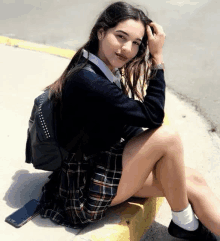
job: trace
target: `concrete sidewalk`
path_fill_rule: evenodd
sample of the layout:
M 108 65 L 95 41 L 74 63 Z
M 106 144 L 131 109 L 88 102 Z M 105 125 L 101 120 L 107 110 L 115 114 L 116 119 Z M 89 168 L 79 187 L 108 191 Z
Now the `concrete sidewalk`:
M 48 172 L 39 171 L 24 162 L 25 156 L 26 132 L 34 98 L 39 94 L 43 88 L 57 79 L 62 73 L 67 66 L 70 60 L 45 53 L 0 44 L 0 52 L 1 86 L 0 91 L 1 127 L 1 171 L 1 191 L 2 198 L 0 203 L 2 216 L 1 225 L 1 232 L 2 240 L 54 240 L 82 240 L 83 233 L 91 234 L 89 239 L 84 240 L 101 240 L 93 236 L 92 229 L 100 233 L 104 229 L 106 233 L 114 224 L 120 222 L 121 217 L 120 213 L 123 209 L 124 214 L 132 217 L 132 213 L 125 214 L 131 204 L 139 210 L 141 206 L 140 203 L 146 201 L 143 199 L 132 199 L 126 206 L 120 205 L 110 208 L 105 218 L 96 224 L 92 224 L 83 230 L 77 230 L 69 229 L 55 225 L 47 219 L 45 220 L 38 217 L 28 223 L 18 230 L 4 222 L 4 218 L 22 206 L 32 198 L 38 198 L 42 187 L 47 179 Z M 166 112 L 169 118 L 169 122 L 178 129 L 182 138 L 185 149 L 185 165 L 197 169 L 206 179 L 209 185 L 220 199 L 220 141 L 216 134 L 208 131 L 210 128 L 202 117 L 199 116 L 192 107 L 177 99 L 174 94 L 167 90 L 166 101 Z M 170 208 L 165 199 L 150 229 L 141 237 L 141 240 L 164 240 L 162 241 L 175 240 L 167 232 L 167 228 L 171 219 Z M 162 199 L 157 199 L 159 204 Z

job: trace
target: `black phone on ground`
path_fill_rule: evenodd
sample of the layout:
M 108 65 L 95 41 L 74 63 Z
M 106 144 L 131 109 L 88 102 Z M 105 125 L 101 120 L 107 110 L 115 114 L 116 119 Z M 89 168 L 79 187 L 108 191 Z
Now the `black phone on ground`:
M 35 217 L 39 214 L 41 208 L 40 207 L 39 203 L 36 199 L 32 199 L 21 208 L 16 211 L 7 217 L 6 217 L 5 221 L 17 228 L 21 227 L 22 226 L 29 221 Z

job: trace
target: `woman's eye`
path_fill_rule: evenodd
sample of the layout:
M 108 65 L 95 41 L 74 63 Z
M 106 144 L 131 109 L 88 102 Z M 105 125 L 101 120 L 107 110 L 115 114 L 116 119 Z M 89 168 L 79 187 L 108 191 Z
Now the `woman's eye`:
M 121 35 L 118 35 L 118 37 L 123 38 L 125 38 Z
M 123 39 L 125 39 L 124 36 L 120 35 L 117 36 Z M 137 42 L 134 43 L 139 46 L 141 45 Z

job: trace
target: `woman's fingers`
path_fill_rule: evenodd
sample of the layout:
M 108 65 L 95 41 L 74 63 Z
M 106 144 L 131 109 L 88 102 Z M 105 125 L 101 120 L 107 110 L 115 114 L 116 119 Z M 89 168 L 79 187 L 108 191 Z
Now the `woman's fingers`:
M 154 37 L 151 29 L 149 25 L 147 25 L 147 31 L 148 39 L 153 38 Z
M 155 33 L 158 34 L 165 34 L 163 30 L 162 26 L 154 22 L 152 22 L 149 24 L 152 28 L 153 27 Z
M 158 27 L 156 23 L 152 22 L 148 25 L 150 26 L 154 29 L 154 33 L 156 33 L 157 35 L 158 31 Z
M 150 53 L 154 56 L 162 55 L 162 49 L 164 42 L 165 38 L 165 34 L 162 27 L 158 24 L 153 22 L 151 22 L 147 27 L 148 42 L 148 45 Z M 154 35 L 152 32 L 151 27 L 152 27 L 154 31 Z

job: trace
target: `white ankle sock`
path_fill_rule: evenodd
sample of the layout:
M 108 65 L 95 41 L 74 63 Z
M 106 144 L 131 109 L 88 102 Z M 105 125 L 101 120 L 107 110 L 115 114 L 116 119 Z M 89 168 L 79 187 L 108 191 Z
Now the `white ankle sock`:
M 194 213 L 190 204 L 189 203 L 188 207 L 181 211 L 177 212 L 172 211 L 172 219 L 175 224 L 183 228 L 184 229 L 191 231 L 193 231 L 197 229 L 199 225 L 198 219 L 195 217 Z

